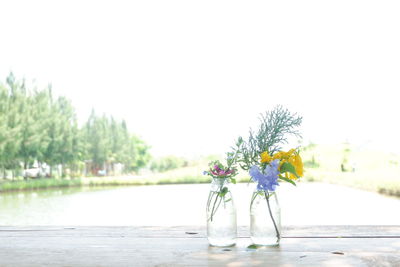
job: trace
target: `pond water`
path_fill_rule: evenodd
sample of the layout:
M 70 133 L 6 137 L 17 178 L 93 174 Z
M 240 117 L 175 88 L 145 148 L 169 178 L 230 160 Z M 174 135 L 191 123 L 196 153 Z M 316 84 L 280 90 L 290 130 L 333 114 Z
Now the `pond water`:
M 136 226 L 141 225 L 156 225 L 163 226 L 186 225 L 205 225 L 205 207 L 210 185 L 204 184 L 195 185 L 169 185 L 147 186 L 91 188 L 74 188 L 43 190 L 32 192 L 20 192 L 0 193 L 0 225 L 113 225 L 117 226 L 128 225 Z M 355 224 L 366 225 L 370 224 L 389 225 L 400 225 L 400 199 L 386 197 L 378 194 L 335 185 L 316 183 L 300 183 L 296 188 L 288 184 L 280 186 L 278 194 L 282 211 L 282 225 L 326 225 Z M 253 187 L 245 184 L 233 185 L 234 198 L 237 209 L 239 225 L 249 225 L 249 204 Z

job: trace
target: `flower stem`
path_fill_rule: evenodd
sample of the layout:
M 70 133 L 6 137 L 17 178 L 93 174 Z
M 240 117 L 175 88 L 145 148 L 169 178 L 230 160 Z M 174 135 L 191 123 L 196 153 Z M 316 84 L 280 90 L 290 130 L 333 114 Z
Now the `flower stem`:
M 215 207 L 218 197 L 218 193 L 214 194 L 216 195 L 215 200 L 213 204 L 212 210 L 211 213 L 210 221 L 214 220 L 213 219 L 214 212 L 217 212 L 215 211 L 217 210 L 214 211 Z
M 219 187 L 218 191 L 216 192 L 215 193 L 216 197 L 215 195 L 215 201 L 214 201 L 211 213 L 210 220 L 211 221 L 213 220 L 213 216 L 214 216 L 221 202 L 223 197 L 219 194 L 222 192 L 223 188 L 223 184 L 222 183 Z M 221 198 L 217 206 L 216 206 L 218 198 L 219 197 Z
M 265 195 L 268 207 L 269 213 L 273 223 L 276 233 L 277 239 L 280 240 L 280 233 L 277 227 L 276 223 L 272 214 L 272 213 L 269 201 L 269 196 L 270 196 L 268 192 L 266 191 L 264 191 L 264 195 Z

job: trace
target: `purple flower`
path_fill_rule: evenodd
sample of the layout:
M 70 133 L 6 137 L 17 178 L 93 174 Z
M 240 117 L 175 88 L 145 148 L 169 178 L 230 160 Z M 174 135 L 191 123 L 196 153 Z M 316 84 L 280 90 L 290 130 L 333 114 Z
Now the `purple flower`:
M 275 191 L 277 185 L 278 187 L 279 185 L 278 181 L 277 183 L 279 172 L 279 160 L 274 160 L 268 165 L 267 165 L 263 171 L 260 171 L 259 167 L 255 165 L 250 168 L 249 173 L 252 178 L 252 180 L 258 183 L 257 188 L 258 190 L 262 190 Z

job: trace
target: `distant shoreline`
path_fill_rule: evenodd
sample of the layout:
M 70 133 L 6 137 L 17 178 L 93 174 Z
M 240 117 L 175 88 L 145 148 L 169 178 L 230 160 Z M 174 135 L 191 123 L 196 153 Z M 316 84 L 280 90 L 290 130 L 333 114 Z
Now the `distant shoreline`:
M 130 176 L 108 177 L 69 178 L 63 179 L 46 178 L 26 180 L 17 180 L 13 181 L 7 180 L 0 181 L 0 193 L 33 191 L 49 189 L 87 187 L 116 186 L 136 186 L 157 185 L 180 184 L 199 184 L 210 183 L 211 179 L 207 176 L 173 176 L 163 173 L 146 176 Z M 319 182 L 342 185 L 363 190 L 379 193 L 383 195 L 400 198 L 400 184 L 389 181 L 382 181 L 365 176 L 362 176 L 362 180 L 356 177 L 351 173 L 334 173 L 320 172 L 316 170 L 309 170 L 306 175 L 302 180 L 306 182 Z M 237 179 L 238 183 L 247 183 L 250 179 L 244 176 Z
M 187 184 L 206 183 L 210 183 L 211 180 L 207 177 L 200 176 L 198 177 L 195 176 L 191 177 L 164 178 L 136 177 L 122 176 L 120 177 L 98 177 L 76 178 L 57 179 L 53 178 L 44 178 L 25 180 L 0 180 L 0 193 L 7 192 L 33 191 L 40 190 L 61 188 L 78 187 L 114 186 L 138 186 L 153 185 L 176 184 Z

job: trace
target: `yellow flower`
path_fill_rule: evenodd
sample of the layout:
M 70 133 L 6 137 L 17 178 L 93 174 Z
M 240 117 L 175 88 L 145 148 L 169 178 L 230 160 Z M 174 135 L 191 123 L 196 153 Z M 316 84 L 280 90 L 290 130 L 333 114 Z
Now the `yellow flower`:
M 288 162 L 294 166 L 296 173 L 299 177 L 302 177 L 304 172 L 303 167 L 302 159 L 298 153 L 296 153 L 288 159 Z M 291 174 L 289 174 L 289 178 L 292 179 L 297 179 L 297 177 L 295 175 Z
M 272 158 L 273 160 L 278 159 L 282 160 L 284 158 L 285 154 L 286 153 L 282 151 L 278 151 L 280 152 L 275 153 Z
M 268 163 L 274 160 L 279 159 L 280 161 L 280 165 L 281 167 L 283 163 L 287 162 L 291 164 L 292 164 L 295 169 L 296 173 L 299 177 L 302 177 L 304 172 L 302 160 L 299 154 L 296 150 L 297 149 L 290 149 L 289 151 L 285 152 L 284 151 L 280 151 L 276 153 L 272 156 L 266 151 L 262 153 L 261 154 L 261 163 Z M 294 174 L 287 172 L 283 175 L 288 178 L 293 179 L 291 180 L 296 180 L 297 178 Z
M 266 152 L 261 153 L 261 163 L 269 163 L 272 159 L 268 152 L 269 151 L 264 151 Z
M 289 151 L 285 153 L 285 158 L 288 159 L 292 157 L 296 154 L 296 150 L 294 149 L 293 149 L 289 150 Z
M 272 160 L 279 159 L 280 161 L 280 166 L 286 162 L 291 164 L 295 168 L 296 174 L 300 177 L 304 176 L 303 175 L 303 165 L 302 160 L 296 149 L 291 149 L 287 152 L 281 151 L 278 152 L 273 155 Z M 284 174 L 286 178 L 289 178 L 294 180 L 298 178 L 294 174 L 287 172 Z
M 298 176 L 302 177 L 304 173 L 303 164 L 302 160 L 299 154 L 296 154 L 295 157 L 294 166 L 296 170 L 296 172 L 298 175 Z
M 287 160 L 295 153 L 295 149 L 292 149 L 287 152 L 281 151 L 280 151 L 274 154 L 274 156 L 272 158 L 273 160 L 278 159 L 283 160 Z

